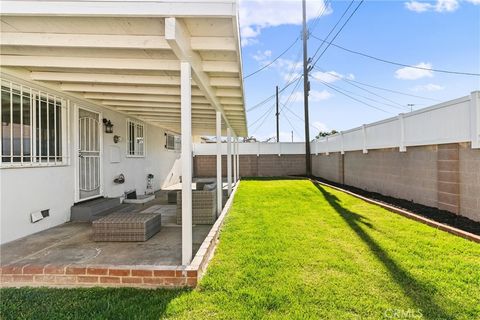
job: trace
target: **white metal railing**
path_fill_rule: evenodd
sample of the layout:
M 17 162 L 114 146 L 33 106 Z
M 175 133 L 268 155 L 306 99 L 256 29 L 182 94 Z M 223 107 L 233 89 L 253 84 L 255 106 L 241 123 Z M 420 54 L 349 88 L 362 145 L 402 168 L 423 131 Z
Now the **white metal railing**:
M 472 148 L 480 148 L 480 91 L 475 91 L 470 95 L 404 114 L 341 132 L 337 134 L 316 140 L 311 143 L 311 154 L 335 152 L 357 151 L 362 150 L 365 154 L 369 149 L 398 148 L 403 153 L 407 147 L 414 146 L 464 142 L 471 142 Z M 283 142 L 279 143 L 239 143 L 239 153 L 246 155 L 275 154 L 301 154 L 305 152 L 304 142 L 296 143 Z M 193 146 L 193 155 L 216 155 L 216 144 L 199 143 Z M 222 154 L 226 154 L 227 150 L 226 143 L 222 143 Z

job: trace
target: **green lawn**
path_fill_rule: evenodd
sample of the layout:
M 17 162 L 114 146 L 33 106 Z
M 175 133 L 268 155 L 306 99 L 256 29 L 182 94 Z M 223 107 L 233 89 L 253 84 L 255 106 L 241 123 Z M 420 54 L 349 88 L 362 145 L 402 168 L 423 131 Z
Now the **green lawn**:
M 156 319 L 160 317 L 190 319 L 320 318 L 325 319 L 480 319 L 480 245 L 474 243 L 410 220 L 327 187 L 318 187 L 306 180 L 243 180 L 237 193 L 232 210 L 227 218 L 216 254 L 198 288 L 194 290 L 73 289 L 1 289 L 1 310 L 3 319 Z

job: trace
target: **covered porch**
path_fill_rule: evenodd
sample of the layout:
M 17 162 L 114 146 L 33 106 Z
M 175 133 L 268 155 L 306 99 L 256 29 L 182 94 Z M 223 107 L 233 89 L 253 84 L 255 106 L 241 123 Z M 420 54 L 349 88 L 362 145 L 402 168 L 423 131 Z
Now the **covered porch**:
M 66 128 L 73 136 L 78 127 L 72 110 L 84 105 L 116 112 L 150 125 L 181 135 L 181 183 L 166 186 L 154 202 L 135 209 L 131 212 L 158 211 L 162 216 L 162 230 L 145 242 L 119 243 L 93 242 L 91 235 L 91 225 L 87 223 L 66 223 L 2 245 L 2 279 L 17 283 L 72 285 L 98 283 L 129 284 L 131 280 L 147 285 L 195 285 L 200 265 L 192 263 L 195 254 L 203 250 L 204 255 L 210 250 L 224 214 L 223 191 L 230 197 L 239 179 L 238 137 L 247 135 L 246 117 L 244 105 L 241 56 L 236 1 L 193 1 L 186 3 L 163 1 L 152 1 L 139 4 L 134 1 L 119 1 L 105 2 L 93 1 L 71 2 L 4 1 L 2 5 L 1 64 L 2 79 L 22 85 L 30 85 L 54 91 L 65 97 L 66 119 L 71 120 Z M 192 225 L 192 190 L 195 186 L 192 174 L 192 143 L 202 135 L 216 136 L 217 145 L 216 204 L 218 220 L 214 225 Z M 167 190 L 181 190 L 181 225 L 176 225 L 171 221 L 174 209 L 166 200 Z M 77 167 L 81 155 L 74 141 L 68 140 L 64 146 L 69 149 L 61 165 Z M 225 137 L 227 141 L 227 176 L 222 178 L 221 143 Z M 149 166 L 161 166 L 163 162 L 159 159 Z M 158 144 L 162 144 L 163 137 L 158 137 Z

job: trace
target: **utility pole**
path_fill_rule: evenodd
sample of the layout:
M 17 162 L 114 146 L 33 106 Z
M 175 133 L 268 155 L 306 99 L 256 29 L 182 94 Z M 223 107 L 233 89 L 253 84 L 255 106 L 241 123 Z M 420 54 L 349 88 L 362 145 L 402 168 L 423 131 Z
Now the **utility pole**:
M 279 106 L 278 85 L 276 87 L 276 132 L 277 142 L 281 142 L 279 140 Z
M 309 70 L 309 65 L 307 48 L 308 32 L 306 22 L 306 0 L 302 0 L 303 22 L 303 69 L 304 91 L 304 106 L 305 128 L 305 145 L 306 167 L 306 175 L 311 177 L 311 161 L 310 148 L 309 125 L 309 112 L 308 101 L 309 91 L 310 87 L 308 74 Z
M 291 132 L 291 140 L 293 144 L 293 129 Z

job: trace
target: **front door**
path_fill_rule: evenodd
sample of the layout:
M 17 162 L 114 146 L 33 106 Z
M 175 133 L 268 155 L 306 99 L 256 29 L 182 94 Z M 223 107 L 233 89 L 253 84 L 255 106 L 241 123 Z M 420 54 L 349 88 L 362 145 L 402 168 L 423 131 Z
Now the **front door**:
M 100 118 L 100 114 L 80 108 L 78 110 L 78 155 L 78 179 L 79 201 L 85 200 L 101 196 L 101 149 L 100 134 L 101 136 Z

